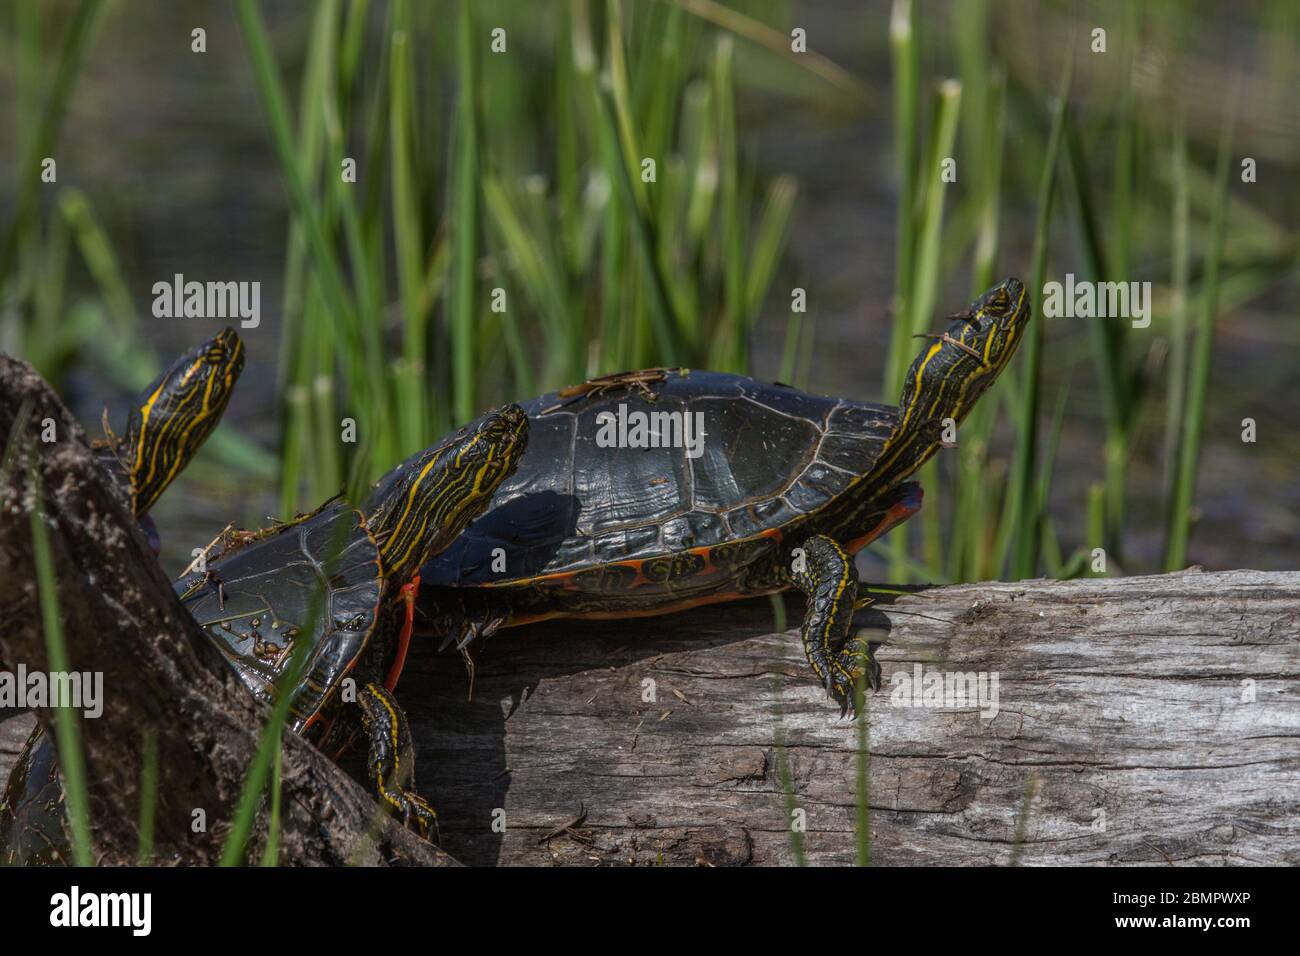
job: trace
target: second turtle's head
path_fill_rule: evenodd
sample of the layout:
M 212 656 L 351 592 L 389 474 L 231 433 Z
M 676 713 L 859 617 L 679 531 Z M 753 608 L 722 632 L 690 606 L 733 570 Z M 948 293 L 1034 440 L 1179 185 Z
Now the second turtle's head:
M 1007 278 L 974 300 L 966 311 L 955 316 L 947 328 L 914 361 L 906 376 L 901 401 L 903 415 L 917 425 L 950 417 L 960 422 L 978 399 L 1004 369 L 1016 351 L 1030 318 L 1030 304 L 1024 285 L 1016 278 Z
M 366 520 L 378 543 L 385 576 L 389 582 L 403 584 L 430 558 L 446 549 L 487 506 L 500 484 L 516 470 L 526 447 L 530 420 L 520 406 L 512 403 L 487 414 L 404 463 L 378 485 Z
M 216 426 L 224 412 L 244 364 L 243 343 L 233 329 L 227 328 L 181 355 L 141 395 L 130 414 L 125 434 L 120 438 L 114 450 L 130 485 L 133 510 L 137 516 L 143 516 L 184 468 Z

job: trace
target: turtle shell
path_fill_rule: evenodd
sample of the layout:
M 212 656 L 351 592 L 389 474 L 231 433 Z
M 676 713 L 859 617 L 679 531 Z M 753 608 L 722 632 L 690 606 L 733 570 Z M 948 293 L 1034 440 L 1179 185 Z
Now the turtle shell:
M 303 677 L 289 715 L 293 731 L 301 732 L 326 703 L 341 678 L 355 665 L 377 623 L 384 582 L 377 548 L 358 509 L 335 503 L 300 521 L 289 524 L 208 565 L 206 573 L 193 575 L 175 584 L 185 606 L 256 696 L 270 700 L 276 679 L 286 670 L 299 640 L 312 642 Z M 319 608 L 315 627 L 308 631 L 314 600 Z
M 810 395 L 794 388 L 730 374 L 674 369 L 613 376 L 525 402 L 530 421 L 529 447 L 516 473 L 500 485 L 488 509 L 449 548 L 422 568 L 421 585 L 448 586 L 502 585 L 536 576 L 574 574 L 614 562 L 646 560 L 753 537 L 817 512 L 871 470 L 899 417 L 895 407 Z M 703 439 L 693 451 L 684 441 L 685 416 L 702 428 Z M 629 447 L 637 438 L 631 428 L 637 419 L 651 423 L 640 438 L 653 447 Z M 606 442 L 621 418 L 627 425 L 622 444 Z M 508 574 L 493 560 L 504 552 Z

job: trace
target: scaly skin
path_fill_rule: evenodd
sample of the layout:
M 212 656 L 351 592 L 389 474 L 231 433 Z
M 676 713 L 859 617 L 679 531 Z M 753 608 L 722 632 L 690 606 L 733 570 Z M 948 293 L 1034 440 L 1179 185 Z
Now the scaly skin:
M 395 816 L 426 839 L 437 835 L 437 815 L 431 806 L 415 791 L 414 766 L 414 750 L 407 721 L 391 692 L 383 685 L 371 682 L 360 691 L 358 702 L 362 709 L 364 728 L 370 742 L 367 766 L 369 777 L 382 804 Z
M 847 638 L 853 615 L 857 607 L 858 576 L 853 559 L 833 538 L 817 535 L 806 539 L 800 547 L 791 576 L 793 584 L 807 596 L 807 608 L 801 631 L 802 643 L 809 663 L 825 689 L 837 699 L 843 710 L 850 709 L 854 685 L 862 673 L 862 649 Z M 880 687 L 880 667 L 868 654 L 867 661 L 869 684 L 874 691 Z
M 234 330 L 227 327 L 207 341 L 183 354 L 140 394 L 129 415 L 125 434 L 96 446 L 100 458 L 127 490 L 134 514 L 144 517 L 179 473 L 184 470 L 221 419 L 244 365 L 243 343 Z

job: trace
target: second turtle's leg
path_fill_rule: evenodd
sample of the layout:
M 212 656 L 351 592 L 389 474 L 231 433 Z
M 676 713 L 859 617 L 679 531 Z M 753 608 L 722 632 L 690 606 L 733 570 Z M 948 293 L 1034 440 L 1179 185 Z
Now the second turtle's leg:
M 414 750 L 406 717 L 389 691 L 380 683 L 370 682 L 358 694 L 358 702 L 362 709 L 364 726 L 370 742 L 367 768 L 369 777 L 386 809 L 428 839 L 437 835 L 437 816 L 431 806 L 414 791 Z
M 850 640 L 854 611 L 858 604 L 858 578 L 853 559 L 837 542 L 826 536 L 816 535 L 807 539 L 792 551 L 791 577 L 794 584 L 806 595 L 807 601 L 802 630 L 802 640 L 807 659 L 823 685 L 847 711 L 851 706 L 854 687 L 862 671 L 862 660 L 866 660 L 867 678 L 873 690 L 880 687 L 880 666 L 857 641 Z

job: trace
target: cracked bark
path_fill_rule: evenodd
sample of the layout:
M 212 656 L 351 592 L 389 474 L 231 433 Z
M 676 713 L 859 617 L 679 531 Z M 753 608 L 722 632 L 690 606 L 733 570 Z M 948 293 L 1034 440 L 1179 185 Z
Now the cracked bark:
M 857 624 L 877 631 L 885 685 L 869 702 L 871 858 L 881 864 L 1007 864 L 1015 853 L 1022 864 L 1300 864 L 1300 574 L 1235 571 L 1063 582 L 992 583 L 925 590 L 858 613 Z M 774 633 L 772 604 L 759 600 L 641 621 L 550 623 L 499 632 L 479 653 L 472 702 L 466 702 L 469 680 L 456 657 L 418 648 L 398 689 L 418 742 L 423 788 L 440 811 L 444 847 L 466 863 L 588 863 L 781 864 L 793 862 L 788 810 L 779 772 L 778 720 L 792 773 L 794 806 L 805 815 L 804 851 L 810 864 L 847 864 L 855 861 L 856 731 L 813 683 L 793 627 Z M 998 712 L 898 706 L 891 678 L 911 675 L 917 663 L 924 671 L 997 673 Z M 583 822 L 544 842 L 538 840 L 579 813 Z M 784 602 L 786 623 L 799 621 L 800 601 Z M 505 832 L 492 831 L 493 812 L 504 818 Z M 1017 846 L 1017 821 L 1024 815 L 1024 837 Z
M 871 858 L 881 864 L 1006 864 L 1015 853 L 1023 864 L 1300 864 L 1300 574 L 1235 571 L 1066 582 L 1036 581 L 935 588 L 885 602 L 858 614 L 859 625 L 877 630 L 885 685 L 869 702 Z M 397 694 L 413 723 L 421 790 L 439 811 L 443 847 L 468 864 L 637 863 L 771 865 L 794 861 L 777 744 L 778 720 L 793 783 L 793 804 L 806 818 L 803 848 L 811 864 L 855 861 L 856 731 L 814 684 L 798 643 L 799 600 L 784 601 L 786 630 L 776 631 L 770 601 L 717 606 L 668 617 L 616 622 L 556 622 L 499 632 L 479 652 L 473 693 L 458 656 L 415 646 Z M 896 706 L 890 679 L 918 665 L 926 671 L 997 673 L 1000 709 L 990 720 L 974 710 Z M 0 722 L 0 776 L 6 773 L 28 717 Z M 250 713 L 234 702 L 222 721 L 235 735 Z M 319 800 L 304 779 L 303 800 Z
M 43 498 L 43 519 L 51 541 L 61 617 L 72 671 L 103 673 L 105 708 L 100 718 L 80 721 L 96 858 L 109 864 L 133 861 L 138 847 L 137 818 L 145 734 L 157 735 L 160 776 L 155 837 L 157 859 L 172 864 L 207 864 L 219 860 L 224 836 L 268 711 L 249 696 L 177 600 L 123 500 L 93 460 L 83 432 L 47 385 L 23 362 L 0 355 L 0 442 L 8 438 L 25 399 L 32 409 L 22 445 L 35 451 Z M 375 802 L 349 777 L 303 740 L 290 736 L 284 749 L 280 860 L 285 863 L 442 864 L 449 858 L 384 817 L 375 822 Z M 24 453 L 0 485 L 0 646 L 0 658 L 37 671 L 49 671 L 33 567 L 31 513 L 35 506 Z M 43 420 L 56 422 L 58 441 L 44 444 L 39 437 Z M 193 811 L 203 809 L 209 824 L 205 833 L 192 832 Z M 22 721 L 10 719 L 0 740 L 10 747 Z M 40 710 L 34 715 L 51 731 L 51 712 Z M 263 818 L 254 832 L 265 833 Z

